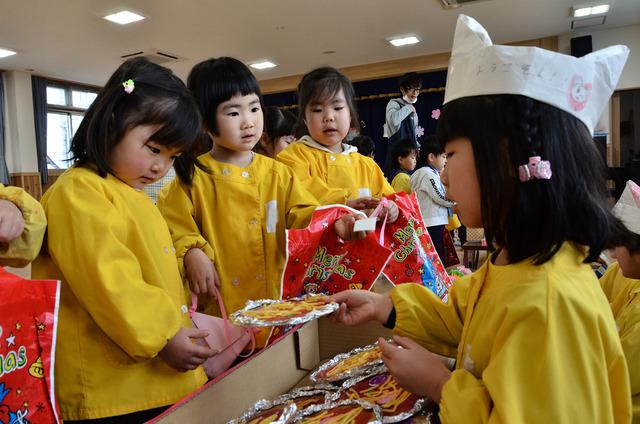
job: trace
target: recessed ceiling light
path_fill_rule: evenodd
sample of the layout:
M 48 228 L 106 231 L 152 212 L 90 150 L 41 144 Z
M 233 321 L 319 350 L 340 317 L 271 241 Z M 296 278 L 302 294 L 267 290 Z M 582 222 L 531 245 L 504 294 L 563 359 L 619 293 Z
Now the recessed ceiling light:
M 122 25 L 130 24 L 130 23 L 146 19 L 145 17 L 130 11 L 124 10 L 117 13 L 108 15 L 103 18 L 115 23 Z
M 388 40 L 392 45 L 397 47 L 402 46 L 408 45 L 415 44 L 420 42 L 419 38 L 415 36 L 408 36 L 404 37 L 398 38 L 393 38 Z
M 273 68 L 277 66 L 276 64 L 269 61 L 261 61 L 263 62 L 254 63 L 250 65 L 252 68 L 260 70 L 271 68 Z
M 594 15 L 598 15 L 607 13 L 610 9 L 610 3 L 592 3 L 586 4 L 576 5 L 572 7 L 572 16 L 575 18 L 583 18 L 588 17 Z
M 16 52 L 11 50 L 5 49 L 0 48 L 0 58 L 2 58 L 14 55 L 16 54 Z

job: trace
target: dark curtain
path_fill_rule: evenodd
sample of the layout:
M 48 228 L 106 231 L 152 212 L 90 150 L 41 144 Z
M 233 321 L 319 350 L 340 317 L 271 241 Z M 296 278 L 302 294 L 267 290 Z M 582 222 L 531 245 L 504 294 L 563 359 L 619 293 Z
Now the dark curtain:
M 46 93 L 47 83 L 45 79 L 34 76 L 32 76 L 32 86 L 33 104 L 36 142 L 38 166 L 42 185 L 46 185 L 48 178 L 47 155 L 47 104 Z
M 376 146 L 375 157 L 376 162 L 383 168 L 387 151 L 386 141 L 383 137 L 383 126 L 385 122 L 386 106 L 391 99 L 401 97 L 398 85 L 398 77 L 357 82 L 353 84 L 358 101 L 358 111 L 362 126 L 361 133 L 372 138 Z M 421 74 L 422 80 L 422 91 L 415 106 L 419 117 L 419 124 L 425 131 L 425 135 L 417 140 L 422 141 L 425 136 L 435 134 L 437 121 L 432 115 L 433 111 L 441 109 L 444 98 L 444 89 L 446 82 L 446 70 L 425 73 Z M 265 105 L 289 108 L 297 104 L 297 98 L 295 92 L 288 92 L 266 95 L 264 97 Z M 297 113 L 297 108 L 291 108 L 292 112 Z
M 7 184 L 10 182 L 9 175 L 6 162 L 5 153 L 5 113 L 4 90 L 4 72 L 0 72 L 0 180 L 3 184 Z

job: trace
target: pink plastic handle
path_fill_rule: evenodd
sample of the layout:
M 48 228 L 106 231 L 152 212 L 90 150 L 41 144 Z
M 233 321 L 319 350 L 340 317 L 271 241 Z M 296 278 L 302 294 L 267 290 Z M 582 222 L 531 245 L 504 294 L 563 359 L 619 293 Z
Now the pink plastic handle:
M 222 317 L 224 326 L 224 330 L 226 342 L 230 345 L 232 343 L 231 338 L 229 334 L 229 325 L 228 316 L 220 293 L 218 288 L 214 285 L 213 287 L 214 293 L 213 293 L 217 300 L 218 304 Z M 197 308 L 197 295 L 191 291 L 191 307 L 189 311 L 191 317 L 196 310 Z M 253 354 L 255 350 L 255 336 L 253 331 L 249 330 L 251 338 L 251 350 L 248 354 L 244 355 L 237 355 L 240 357 L 247 357 Z
M 389 202 L 387 198 L 382 198 L 379 203 L 375 210 L 370 214 L 370 217 L 378 217 L 383 207 L 387 208 L 380 232 L 379 243 L 384 246 L 384 237 L 386 225 L 388 217 L 388 208 Z

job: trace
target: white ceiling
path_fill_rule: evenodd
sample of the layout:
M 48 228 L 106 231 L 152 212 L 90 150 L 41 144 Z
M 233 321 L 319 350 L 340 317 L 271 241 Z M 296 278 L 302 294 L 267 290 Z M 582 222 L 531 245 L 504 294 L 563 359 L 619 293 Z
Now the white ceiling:
M 268 58 L 280 65 L 276 68 L 255 72 L 259 80 L 303 73 L 320 65 L 343 67 L 449 51 L 457 14 L 463 13 L 473 16 L 483 24 L 497 43 L 523 40 L 571 33 L 570 6 L 586 2 L 579 0 L 483 0 L 452 10 L 444 10 L 438 0 L 48 0 L 0 0 L 0 48 L 16 49 L 19 54 L 0 60 L 0 70 L 29 70 L 38 75 L 91 84 L 101 85 L 121 62 L 120 55 L 155 48 L 184 57 L 184 61 L 167 65 L 184 78 L 195 63 L 208 58 L 229 55 L 249 63 Z M 640 23 L 640 0 L 615 0 L 605 25 L 586 29 L 592 31 Z M 104 21 L 102 16 L 126 7 L 147 16 L 147 20 L 124 26 Z M 395 48 L 386 42 L 387 37 L 415 33 L 424 41 L 418 45 Z M 322 54 L 332 49 L 335 54 Z

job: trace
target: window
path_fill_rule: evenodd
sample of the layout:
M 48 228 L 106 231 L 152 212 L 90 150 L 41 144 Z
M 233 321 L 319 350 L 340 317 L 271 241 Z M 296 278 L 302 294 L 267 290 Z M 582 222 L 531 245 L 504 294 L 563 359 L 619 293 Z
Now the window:
M 78 128 L 88 108 L 97 96 L 98 89 L 56 82 L 50 82 L 47 87 L 47 160 L 49 169 L 66 169 L 69 165 L 69 151 L 71 140 Z

